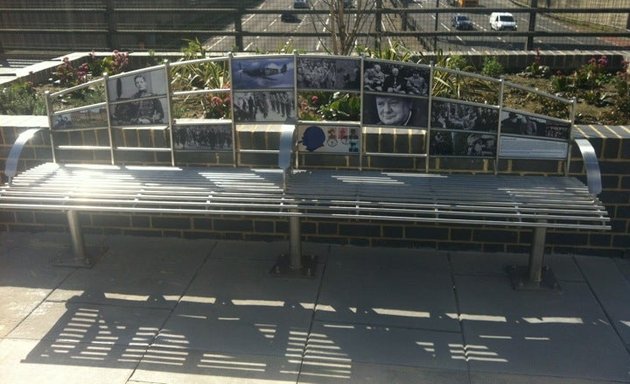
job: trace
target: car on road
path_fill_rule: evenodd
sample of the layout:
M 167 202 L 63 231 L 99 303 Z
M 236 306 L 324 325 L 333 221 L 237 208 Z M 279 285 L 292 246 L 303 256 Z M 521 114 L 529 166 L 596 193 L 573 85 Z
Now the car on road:
M 306 8 L 307 9 L 309 8 L 308 1 L 309 0 L 294 0 L 293 7 L 295 9 L 302 9 Z
M 301 22 L 301 20 L 297 15 L 290 13 L 282 13 L 281 16 L 281 20 L 282 22 L 293 23 L 297 23 Z
M 460 14 L 453 16 L 451 21 L 452 27 L 453 27 L 458 30 L 472 30 L 473 28 L 473 24 L 471 19 L 466 15 L 463 15 Z
M 512 14 L 507 12 L 493 12 L 490 16 L 489 21 L 491 29 L 501 31 L 506 30 L 510 30 L 517 31 L 517 24 L 516 20 Z

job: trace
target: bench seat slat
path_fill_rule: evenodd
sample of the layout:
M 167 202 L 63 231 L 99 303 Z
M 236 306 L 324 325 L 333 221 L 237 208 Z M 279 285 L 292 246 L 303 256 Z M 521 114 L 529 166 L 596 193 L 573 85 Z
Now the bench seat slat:
M 0 207 L 15 209 L 75 210 L 84 211 L 144 213 L 153 212 L 204 215 L 219 215 L 298 216 L 318 218 L 339 218 L 384 221 L 455 223 L 483 225 L 588 229 L 605 229 L 610 227 L 607 213 L 601 202 L 592 196 L 579 180 L 567 177 L 420 174 L 367 171 L 299 171 L 289 177 L 287 187 L 283 190 L 283 176 L 280 171 L 231 168 L 130 167 L 62 165 L 48 163 L 24 172 L 14 178 L 13 183 L 0 189 Z

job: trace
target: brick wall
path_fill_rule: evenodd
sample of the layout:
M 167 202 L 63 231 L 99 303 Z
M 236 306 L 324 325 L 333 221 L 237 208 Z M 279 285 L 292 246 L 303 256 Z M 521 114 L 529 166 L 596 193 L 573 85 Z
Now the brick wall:
M 448 250 L 473 250 L 489 252 L 528 252 L 532 234 L 530 230 L 506 229 L 494 227 L 432 224 L 405 225 L 393 222 L 358 222 L 350 220 L 306 219 L 302 225 L 302 234 L 305 241 L 366 246 L 427 247 Z M 579 126 L 577 134 L 588 138 L 595 147 L 600 163 L 604 188 L 600 196 L 612 219 L 612 231 L 605 232 L 549 230 L 547 244 L 549 252 L 587 254 L 628 257 L 630 245 L 630 127 Z M 105 213 L 81 213 L 80 218 L 86 233 L 228 239 L 267 240 L 287 240 L 288 224 L 285 219 L 238 217 L 185 217 L 172 215 L 133 215 Z M 0 231 L 66 231 L 66 218 L 63 213 L 49 212 L 11 212 L 2 210 L 0 214 Z M 398 130 L 395 135 L 373 133 L 366 142 L 369 149 L 407 149 L 411 151 L 423 145 L 421 140 L 406 130 Z M 498 171 L 535 174 L 556 174 L 564 167 L 560 162 L 501 161 Z M 21 167 L 29 167 L 51 159 L 49 140 L 44 134 L 34 138 L 23 153 Z M 424 159 L 402 159 L 391 157 L 365 158 L 364 167 L 424 171 Z M 341 168 L 358 166 L 358 158 L 354 156 L 301 156 L 300 162 L 307 167 Z M 492 171 L 492 162 L 476 160 L 451 160 L 432 160 L 431 167 L 442 172 L 457 170 Z M 242 145 L 264 143 L 260 149 L 277 147 L 277 135 L 273 132 L 243 132 L 240 137 Z M 0 165 L 4 170 L 4 161 L 17 134 L 26 128 L 0 127 Z M 189 154 L 180 159 L 185 163 L 214 165 L 231 162 L 231 153 L 219 155 Z M 244 165 L 275 165 L 276 156 L 268 154 L 243 154 L 240 159 Z M 572 175 L 585 178 L 584 168 L 575 147 L 570 169 Z M 95 162 L 106 162 L 110 159 L 97 158 L 95 153 L 82 152 L 74 155 Z M 140 162 L 148 159 L 138 158 L 129 161 Z

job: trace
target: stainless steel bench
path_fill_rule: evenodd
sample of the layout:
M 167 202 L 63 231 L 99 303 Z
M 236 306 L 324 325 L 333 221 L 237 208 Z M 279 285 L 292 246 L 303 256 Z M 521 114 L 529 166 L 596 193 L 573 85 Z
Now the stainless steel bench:
M 546 229 L 553 228 L 584 230 L 604 230 L 610 228 L 608 214 L 596 195 L 601 188 L 596 159 L 587 140 L 577 140 L 578 145 L 585 151 L 590 187 L 572 177 L 524 176 L 481 174 L 404 173 L 354 170 L 294 169 L 290 166 L 295 145 L 293 131 L 285 130 L 278 169 L 258 169 L 227 167 L 198 168 L 192 167 L 128 166 L 47 163 L 17 174 L 12 168 L 5 171 L 12 179 L 0 189 L 0 209 L 64 211 L 67 215 L 72 241 L 73 256 L 78 264 L 90 264 L 78 218 L 78 212 L 104 212 L 197 215 L 206 216 L 285 217 L 289 219 L 290 257 L 291 269 L 300 270 L 304 267 L 301 249 L 300 218 L 332 218 L 358 220 L 478 225 L 504 227 L 532 228 L 533 236 L 529 266 L 522 284 L 538 286 L 544 280 L 543 265 Z M 13 157 L 8 164 L 16 164 Z
M 254 167 L 241 165 L 237 160 L 232 165 L 207 167 L 181 166 L 175 161 L 175 144 L 185 146 L 187 138 L 175 137 L 173 122 L 147 128 L 169 135 L 169 147 L 148 149 L 165 152 L 170 158 L 171 165 L 144 164 L 132 166 L 116 160 L 117 151 L 129 151 L 134 149 L 115 145 L 114 132 L 123 131 L 128 127 L 117 127 L 110 109 L 119 104 L 108 101 L 97 107 L 107 109 L 107 125 L 98 129 L 106 129 L 109 137 L 108 146 L 60 145 L 51 139 L 54 161 L 17 173 L 20 154 L 37 129 L 25 131 L 17 140 L 6 162 L 5 174 L 10 181 L 0 188 L 0 209 L 66 212 L 72 241 L 73 259 L 79 264 L 91 264 L 91 259 L 85 249 L 78 212 L 112 212 L 134 214 L 171 214 L 196 216 L 280 217 L 289 220 L 289 270 L 302 272 L 306 267 L 301 248 L 301 218 L 308 218 L 384 222 L 453 224 L 474 226 L 528 228 L 533 232 L 529 264 L 525 270 L 519 269 L 511 271 L 516 286 L 537 288 L 554 284 L 552 275 L 543 269 L 546 231 L 551 228 L 581 230 L 609 230 L 611 225 L 606 209 L 597 197 L 602 188 L 596 155 L 588 141 L 580 138 L 572 141 L 581 152 L 588 182 L 588 186 L 566 172 L 550 176 L 518 175 L 507 172 L 462 172 L 450 173 L 428 169 L 431 148 L 425 153 L 426 172 L 390 172 L 362 166 L 361 159 L 370 156 L 418 155 L 389 153 L 368 153 L 363 138 L 357 154 L 359 167 L 322 167 L 301 165 L 299 160 L 314 150 L 302 149 L 305 133 L 303 123 L 294 119 L 283 124 L 276 124 L 279 145 L 273 150 L 257 150 L 277 156 L 277 166 Z M 548 145 L 560 143 L 561 153 L 554 158 L 568 163 L 571 141 L 569 135 L 559 141 L 541 141 L 543 149 L 537 149 L 535 140 L 515 141 L 536 149 L 522 154 L 518 145 L 502 151 L 520 158 L 548 159 Z M 89 164 L 85 162 L 59 161 L 57 154 L 66 149 L 104 151 L 111 156 L 111 164 Z M 77 127 L 65 127 L 70 122 L 58 119 L 66 125 L 60 129 L 54 129 L 53 118 L 72 116 L 72 112 L 49 112 L 51 137 L 65 130 L 71 132 Z M 234 158 L 258 151 L 242 149 L 234 143 L 231 154 Z M 431 147 L 431 125 L 425 131 L 426 149 Z M 355 127 L 364 138 L 363 126 L 355 123 L 343 123 L 344 127 Z M 484 107 L 500 116 L 502 107 Z M 445 99 L 439 99 L 435 105 L 446 104 Z M 496 150 L 497 162 L 503 154 Z M 453 135 L 463 133 L 455 128 Z M 428 105 L 433 101 L 429 94 Z M 553 145 L 551 151 L 559 152 Z

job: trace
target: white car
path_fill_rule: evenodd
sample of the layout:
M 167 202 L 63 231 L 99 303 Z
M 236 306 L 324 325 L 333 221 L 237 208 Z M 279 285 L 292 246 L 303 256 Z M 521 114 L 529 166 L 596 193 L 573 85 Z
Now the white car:
M 517 31 L 517 24 L 516 20 L 512 14 L 507 12 L 495 12 L 491 14 L 489 19 L 490 27 L 493 30 L 503 31 L 504 30 L 510 30 Z

